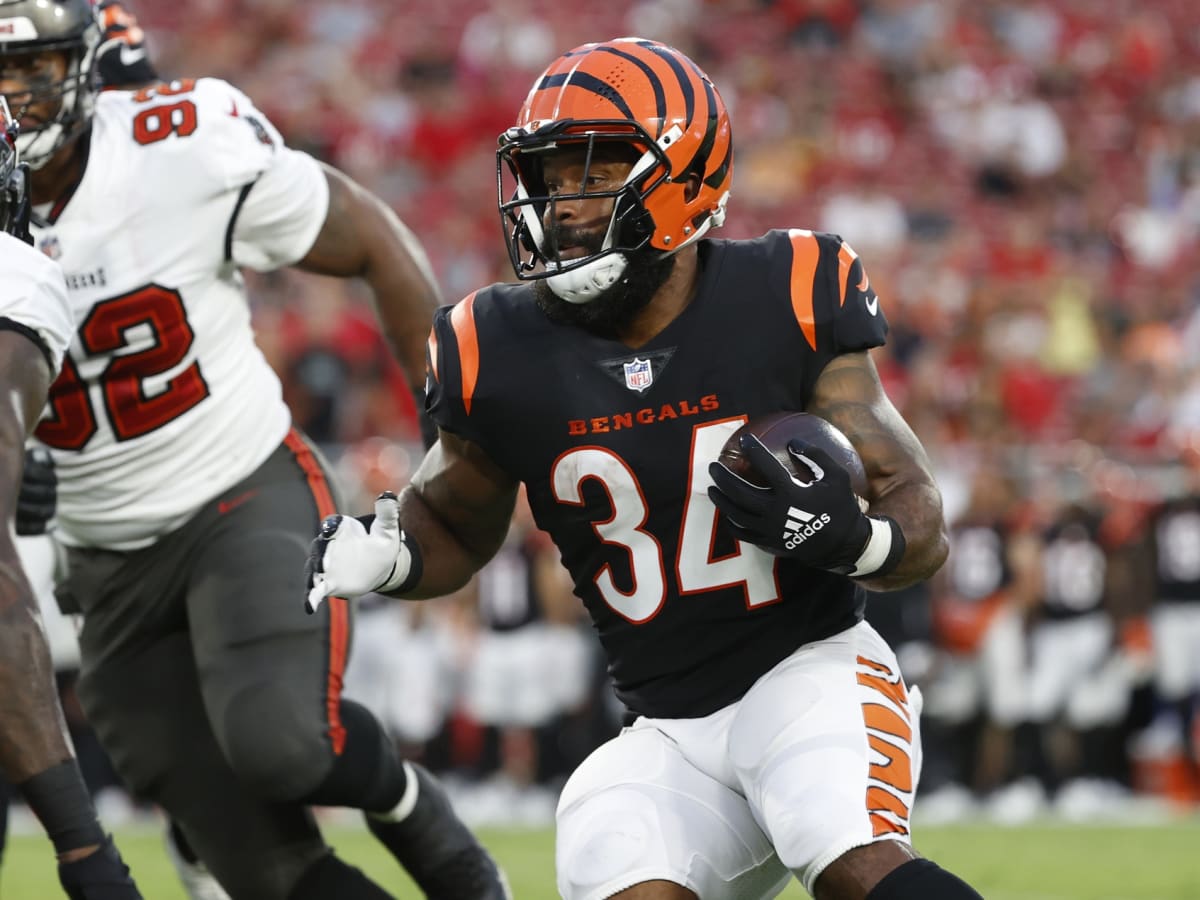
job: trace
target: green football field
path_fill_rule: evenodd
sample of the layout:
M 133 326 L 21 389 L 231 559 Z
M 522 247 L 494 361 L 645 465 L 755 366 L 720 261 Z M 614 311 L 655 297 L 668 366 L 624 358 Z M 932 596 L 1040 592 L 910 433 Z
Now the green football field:
M 926 855 L 968 879 L 989 900 L 1195 900 L 1200 897 L 1200 821 L 1194 818 L 1170 824 L 1118 827 L 1051 824 L 1013 828 L 980 825 L 917 829 L 916 846 Z M 507 869 L 517 900 L 554 900 L 552 834 L 548 831 L 509 831 L 483 830 L 482 838 Z M 5 900 L 51 900 L 59 896 L 48 840 L 41 837 L 13 836 L 0 875 L 0 896 Z M 143 827 L 119 832 L 116 836 L 147 900 L 186 900 L 162 849 L 159 831 Z M 420 898 L 419 893 L 364 830 L 344 828 L 326 829 L 331 841 L 346 859 L 363 868 L 399 898 Z M 780 896 L 793 900 L 807 896 L 795 884 Z

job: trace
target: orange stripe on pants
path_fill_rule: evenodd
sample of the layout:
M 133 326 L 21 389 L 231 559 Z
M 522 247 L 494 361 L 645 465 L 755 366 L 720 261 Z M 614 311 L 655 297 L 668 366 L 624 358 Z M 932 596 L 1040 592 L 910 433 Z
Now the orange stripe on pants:
M 857 682 L 875 695 L 862 703 L 864 724 L 868 730 L 866 735 L 871 754 L 868 776 L 870 782 L 866 794 L 866 803 L 875 838 L 892 833 L 907 835 L 912 797 L 915 788 L 911 748 L 913 736 L 907 696 L 901 677 L 888 666 L 880 662 L 859 656 L 856 663 L 870 671 L 857 673 Z M 891 703 L 877 702 L 885 699 Z
M 346 736 L 345 728 L 340 719 L 340 701 L 349 646 L 349 613 L 347 601 L 343 598 L 329 597 L 325 604 L 329 611 L 329 668 L 327 673 L 325 701 L 329 735 L 335 756 L 343 752 Z M 304 439 L 293 428 L 286 437 L 285 442 L 304 474 L 315 501 L 319 518 L 323 519 L 336 511 L 331 491 L 319 462 Z

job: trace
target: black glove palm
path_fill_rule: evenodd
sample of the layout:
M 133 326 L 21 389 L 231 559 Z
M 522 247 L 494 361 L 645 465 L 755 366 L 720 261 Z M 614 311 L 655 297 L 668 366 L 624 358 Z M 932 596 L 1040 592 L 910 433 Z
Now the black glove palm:
M 45 533 L 48 524 L 55 514 L 57 497 L 57 478 L 52 459 L 48 451 L 40 447 L 26 449 L 22 482 L 17 502 L 16 519 L 16 531 L 18 535 L 25 536 L 39 535 Z
M 766 483 L 761 488 L 736 475 L 722 463 L 713 462 L 708 469 L 715 484 L 708 489 L 709 497 L 725 518 L 726 527 L 739 540 L 750 542 L 776 555 L 794 559 L 808 566 L 844 574 L 851 572 L 872 535 L 871 521 L 862 511 L 847 474 L 823 449 L 800 441 L 791 441 L 787 449 L 798 473 L 811 472 L 811 480 L 803 481 L 778 460 L 752 433 L 740 437 L 741 452 Z

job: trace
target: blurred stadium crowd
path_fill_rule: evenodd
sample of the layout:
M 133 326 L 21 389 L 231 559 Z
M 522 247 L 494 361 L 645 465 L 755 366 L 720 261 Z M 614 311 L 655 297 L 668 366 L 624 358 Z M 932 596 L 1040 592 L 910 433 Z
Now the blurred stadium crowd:
M 872 601 L 868 615 L 901 649 L 903 663 L 925 694 L 926 812 L 951 817 L 981 808 L 1014 822 L 1055 802 L 1067 814 L 1089 815 L 1131 797 L 1156 797 L 1181 806 L 1197 803 L 1195 703 L 1200 682 L 1200 115 L 1200 10 L 1194 0 L 655 0 L 578 4 L 547 0 L 191 0 L 134 0 L 152 55 L 163 74 L 223 76 L 247 92 L 293 144 L 337 165 L 388 200 L 429 249 L 448 302 L 510 274 L 496 213 L 495 138 L 513 118 L 533 78 L 562 47 L 634 33 L 676 44 L 711 74 L 731 109 L 737 155 L 727 237 L 792 226 L 839 232 L 861 253 L 893 329 L 888 347 L 875 357 L 893 398 L 931 452 L 953 529 L 952 558 L 935 583 Z M 465 596 L 433 604 L 380 606 L 361 617 L 349 687 L 385 714 L 400 740 L 436 767 L 493 790 L 475 793 L 477 820 L 546 819 L 556 781 L 620 723 L 580 610 L 542 538 L 520 514 L 509 545 Z M 259 341 L 281 374 L 297 422 L 335 458 L 352 504 L 364 507 L 377 490 L 402 484 L 420 453 L 408 392 L 388 357 L 366 298 L 341 283 L 287 272 L 250 280 Z

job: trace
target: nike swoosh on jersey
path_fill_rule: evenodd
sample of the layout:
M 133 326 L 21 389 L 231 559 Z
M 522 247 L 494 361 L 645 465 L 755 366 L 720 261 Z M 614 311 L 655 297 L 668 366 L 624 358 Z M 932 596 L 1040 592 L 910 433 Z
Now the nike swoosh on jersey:
M 135 48 L 127 45 L 120 46 L 120 59 L 122 64 L 126 66 L 131 66 L 144 60 L 147 54 L 145 48 Z
M 878 297 L 876 296 L 865 300 L 865 304 L 868 312 L 873 316 L 876 316 L 878 312 Z

